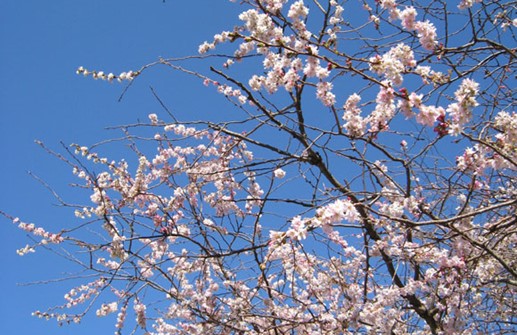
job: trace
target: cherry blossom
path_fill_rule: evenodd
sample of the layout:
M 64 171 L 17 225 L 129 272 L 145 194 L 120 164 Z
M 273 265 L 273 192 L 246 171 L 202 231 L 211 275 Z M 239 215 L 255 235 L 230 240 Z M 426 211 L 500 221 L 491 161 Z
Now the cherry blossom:
M 329 82 L 321 82 L 317 84 L 317 90 L 316 95 L 319 100 L 326 106 L 329 107 L 335 104 L 336 100 L 335 101 L 335 96 L 332 92 L 333 85 Z
M 414 24 L 414 27 L 418 34 L 419 40 L 424 49 L 428 50 L 432 50 L 436 47 L 437 43 L 437 39 L 436 28 L 430 21 L 426 20 L 427 21 L 419 21 Z
M 118 75 L 111 73 L 106 74 L 104 71 L 88 70 L 81 65 L 76 71 L 77 74 L 81 74 L 85 76 L 90 76 L 95 79 L 101 79 L 106 81 L 111 82 L 115 79 L 120 82 L 126 80 L 130 81 L 137 77 L 141 73 L 138 71 L 132 71 L 122 72 Z
M 347 131 L 350 136 L 360 136 L 364 134 L 366 126 L 365 120 L 360 116 L 361 110 L 357 106 L 361 98 L 359 95 L 354 93 L 347 100 L 344 106 L 345 113 L 342 118 L 347 122 L 342 126 L 347 129 Z
M 373 72 L 384 75 L 394 85 L 399 86 L 402 84 L 403 80 L 402 74 L 405 72 L 407 67 L 414 67 L 416 64 L 413 53 L 410 47 L 401 43 L 387 52 L 382 57 L 378 56 L 370 58 L 370 68 Z
M 481 0 L 461 0 L 460 4 L 458 6 L 459 9 L 466 9 L 471 7 L 475 4 L 473 3 L 479 3 L 483 1 Z
M 281 179 L 285 177 L 286 173 L 283 169 L 279 168 L 275 170 L 274 169 L 273 173 L 275 177 L 276 178 Z
M 514 10 L 510 1 L 457 1 L 453 6 L 440 2 L 365 1 L 361 2 L 282 0 L 245 0 L 233 27 L 208 35 L 193 57 L 164 59 L 118 75 L 78 67 L 77 74 L 108 81 L 138 81 L 149 74 L 148 68 L 166 65 L 199 81 L 199 95 L 212 89 L 227 106 L 191 121 L 187 112 L 149 113 L 143 122 L 119 127 L 128 145 L 120 147 L 125 159 L 113 159 L 102 154 L 109 141 L 90 146 L 74 144 L 61 155 L 38 143 L 69 166 L 84 200 L 81 204 L 66 204 L 75 215 L 69 225 L 55 233 L 4 214 L 33 240 L 30 244 L 22 243 L 18 253 L 24 255 L 42 249 L 65 250 L 85 272 L 84 282 L 66 291 L 62 304 L 33 315 L 61 323 L 80 322 L 88 312 L 113 320 L 117 334 L 140 332 L 148 334 L 509 334 L 515 332 L 516 277 L 515 186 L 517 123 L 512 91 L 515 68 L 511 35 Z

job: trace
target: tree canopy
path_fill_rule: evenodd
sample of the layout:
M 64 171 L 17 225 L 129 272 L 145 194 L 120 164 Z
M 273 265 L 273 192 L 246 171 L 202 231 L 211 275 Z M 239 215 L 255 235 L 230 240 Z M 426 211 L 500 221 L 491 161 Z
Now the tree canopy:
M 88 311 L 102 317 L 113 313 L 116 332 L 155 334 L 463 334 L 514 333 L 517 328 L 516 178 L 517 154 L 517 117 L 515 113 L 516 9 L 515 1 L 427 1 L 243 0 L 239 24 L 208 39 L 189 57 L 163 59 L 123 73 L 79 66 L 77 74 L 130 87 L 152 68 L 169 68 L 200 80 L 199 97 L 214 89 L 227 101 L 227 111 L 208 111 L 198 120 L 168 107 L 166 97 L 155 95 L 163 107 L 162 113 L 150 114 L 146 121 L 120 126 L 124 145 L 129 145 L 133 156 L 118 161 L 102 155 L 102 145 L 75 144 L 59 153 L 46 149 L 69 166 L 78 179 L 78 192 L 88 191 L 90 204 L 62 204 L 75 208 L 76 224 L 55 233 L 13 217 L 14 222 L 37 239 L 18 251 L 22 255 L 41 247 L 62 249 L 88 273 L 83 284 L 66 292 L 63 304 L 33 313 L 39 317 L 57 319 L 59 323 L 79 322 Z

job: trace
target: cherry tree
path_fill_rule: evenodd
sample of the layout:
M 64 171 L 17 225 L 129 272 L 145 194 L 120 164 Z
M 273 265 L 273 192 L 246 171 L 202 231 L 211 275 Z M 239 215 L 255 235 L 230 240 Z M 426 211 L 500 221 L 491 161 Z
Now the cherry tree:
M 514 110 L 517 10 L 515 1 L 275 0 L 243 0 L 239 24 L 204 41 L 192 57 L 163 59 L 136 69 L 118 74 L 78 67 L 79 75 L 127 85 L 145 75 L 148 69 L 164 66 L 199 79 L 199 94 L 214 89 L 227 101 L 228 113 L 196 120 L 164 108 L 162 115 L 148 114 L 148 121 L 120 127 L 134 155 L 118 162 L 102 155 L 102 146 L 73 145 L 58 156 L 78 178 L 78 187 L 89 192 L 91 202 L 75 207 L 75 227 L 52 233 L 14 217 L 13 221 L 37 240 L 18 251 L 22 255 L 40 247 L 64 249 L 89 275 L 82 284 L 67 291 L 62 305 L 35 312 L 35 316 L 64 323 L 79 322 L 87 312 L 114 319 L 115 333 L 176 334 L 461 334 L 515 333 L 517 326 L 517 223 L 516 218 L 517 116 Z

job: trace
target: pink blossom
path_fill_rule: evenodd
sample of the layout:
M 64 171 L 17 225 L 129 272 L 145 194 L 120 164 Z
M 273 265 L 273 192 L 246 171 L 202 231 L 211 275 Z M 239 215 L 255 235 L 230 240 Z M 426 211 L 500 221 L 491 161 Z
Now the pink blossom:
M 402 11 L 400 13 L 401 25 L 407 30 L 414 30 L 416 29 L 415 24 L 415 19 L 417 15 L 417 13 L 414 7 L 407 7 Z
M 35 249 L 29 245 L 27 244 L 26 246 L 15 251 L 19 256 L 23 256 L 29 253 L 34 253 L 35 251 Z
M 294 240 L 302 240 L 306 238 L 307 236 L 307 227 L 304 220 L 303 220 L 298 216 L 292 219 L 290 230 L 289 228 L 286 233 L 286 237 L 287 237 Z
M 279 168 L 277 169 L 275 169 L 273 173 L 275 177 L 276 178 L 281 179 L 285 177 L 286 173 L 283 169 Z
M 406 71 L 407 68 L 416 66 L 416 63 L 413 52 L 410 47 L 402 43 L 401 43 L 391 49 L 381 57 L 382 56 L 377 56 L 370 58 L 370 69 L 374 72 L 380 75 L 384 75 L 394 85 L 398 86 L 402 84 L 403 80 L 402 76 Z
M 472 7 L 474 3 L 480 3 L 483 1 L 481 0 L 461 0 L 460 4 L 458 6 L 459 9 L 466 9 Z
M 517 143 L 517 113 L 515 112 L 509 113 L 505 111 L 501 111 L 496 115 L 495 120 L 495 126 L 501 133 L 497 137 L 499 143 L 506 147 L 506 146 Z
M 288 16 L 290 19 L 297 20 L 305 18 L 308 14 L 309 13 L 309 9 L 304 5 L 304 1 L 302 0 L 298 0 L 298 1 L 292 4 L 288 12 Z
M 423 95 L 421 94 L 417 94 L 413 91 L 407 98 L 399 100 L 398 106 L 406 117 L 406 118 L 410 118 L 414 115 L 413 108 L 419 108 L 421 107 Z
M 418 21 L 414 26 L 418 34 L 419 40 L 424 49 L 433 51 L 437 44 L 437 40 L 436 27 L 428 20 L 424 21 Z
M 326 106 L 329 107 L 334 105 L 336 101 L 335 100 L 335 96 L 331 91 L 333 87 L 332 83 L 328 82 L 319 82 L 317 85 L 317 90 L 316 95 L 319 100 Z
M 383 131 L 387 129 L 388 123 L 395 115 L 394 92 L 393 88 L 390 87 L 389 82 L 384 81 L 382 86 L 380 88 L 376 98 L 376 105 L 374 111 L 370 114 L 368 118 L 368 122 L 370 126 L 369 131 L 374 132 Z
M 478 105 L 476 98 L 478 91 L 479 84 L 469 79 L 464 79 L 455 94 L 456 102 L 449 105 L 446 111 L 451 116 L 452 122 L 452 130 L 451 134 L 455 136 L 459 135 L 463 127 L 463 125 L 469 121 L 471 117 L 472 109 Z
M 323 223 L 329 225 L 334 223 L 338 223 L 344 220 L 351 223 L 358 221 L 360 217 L 354 205 L 347 199 L 342 200 L 338 200 L 317 210 L 317 218 Z
M 342 118 L 346 122 L 343 126 L 347 131 L 348 134 L 353 137 L 357 137 L 363 135 L 366 129 L 366 121 L 360 115 L 361 111 L 357 104 L 360 102 L 361 98 L 358 94 L 354 93 L 347 100 L 343 108 L 345 111 Z
M 256 91 L 260 90 L 261 86 L 262 86 L 261 82 L 263 81 L 263 77 L 257 76 L 258 75 L 253 75 L 253 76 L 249 81 L 248 83 L 252 90 Z
M 127 307 L 126 306 L 122 306 L 120 311 L 117 316 L 117 322 L 115 326 L 118 329 L 122 329 L 124 325 L 124 321 L 125 321 Z
M 335 7 L 335 10 L 332 16 L 330 17 L 329 22 L 331 25 L 335 25 L 340 23 L 341 21 L 342 23 L 342 15 L 344 11 L 344 8 L 341 6 L 336 3 L 338 2 L 332 1 L 331 0 L 331 5 Z
M 133 308 L 136 315 L 136 321 L 137 323 L 140 327 L 145 328 L 146 326 L 146 317 L 145 313 L 146 309 L 146 306 L 138 300 L 136 298 L 134 301 L 134 306 Z
M 281 242 L 285 236 L 285 233 L 283 232 L 270 230 L 272 231 L 269 232 L 270 244 L 277 244 Z
M 416 117 L 416 119 L 418 123 L 432 127 L 440 115 L 445 115 L 445 110 L 441 107 L 431 106 L 421 105 L 419 108 L 419 112 Z
M 275 41 L 277 39 L 282 37 L 282 30 L 274 24 L 270 16 L 260 13 L 256 9 L 251 9 L 245 12 L 244 12 L 239 15 L 239 19 L 245 22 L 245 26 L 246 30 L 250 32 L 251 36 L 252 36 L 260 41 L 268 42 L 267 43 Z
M 389 11 L 390 17 L 391 20 L 395 20 L 398 19 L 399 15 L 399 10 L 398 12 L 397 5 L 398 5 L 395 0 L 380 0 L 379 2 L 382 8 L 386 9 Z
M 118 306 L 117 302 L 111 302 L 113 303 L 106 304 L 102 304 L 102 306 L 96 311 L 96 315 L 100 317 L 105 316 L 112 313 L 116 312 L 118 310 Z

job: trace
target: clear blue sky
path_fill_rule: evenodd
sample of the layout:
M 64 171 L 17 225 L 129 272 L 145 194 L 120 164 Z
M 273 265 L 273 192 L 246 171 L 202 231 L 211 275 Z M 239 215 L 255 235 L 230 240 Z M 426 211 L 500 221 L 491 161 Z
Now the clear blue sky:
M 148 112 L 162 112 L 147 87 L 152 84 L 169 106 L 187 113 L 196 113 L 207 108 L 197 89 L 191 89 L 177 75 L 163 68 L 152 70 L 138 80 L 121 103 L 117 102 L 124 86 L 84 78 L 74 73 L 78 66 L 118 73 L 139 67 L 156 60 L 159 56 L 168 57 L 195 54 L 199 44 L 221 30 L 232 27 L 239 7 L 224 0 L 197 0 L 195 6 L 187 1 L 135 0 L 58 0 L 52 1 L 30 0 L 2 0 L 0 4 L 0 114 L 0 153 L 2 160 L 0 178 L 0 209 L 30 222 L 57 230 L 73 223 L 74 218 L 67 209 L 59 208 L 49 192 L 26 172 L 31 171 L 46 181 L 66 198 L 74 200 L 75 196 L 66 185 L 73 181 L 70 169 L 44 152 L 34 143 L 35 139 L 43 140 L 49 147 L 60 150 L 59 142 L 88 144 L 117 135 L 102 129 L 108 126 L 131 123 L 139 119 L 146 119 Z M 28 242 L 24 234 L 6 219 L 0 217 L 0 257 L 3 268 L 0 274 L 1 295 L 0 300 L 0 335 L 29 334 L 33 335 L 113 333 L 114 318 L 99 319 L 93 315 L 86 319 L 81 326 L 58 327 L 55 321 L 44 322 L 30 316 L 31 311 L 62 303 L 64 293 L 71 288 L 71 282 L 23 287 L 17 284 L 63 277 L 71 269 L 68 262 L 43 251 L 21 257 L 14 252 Z

